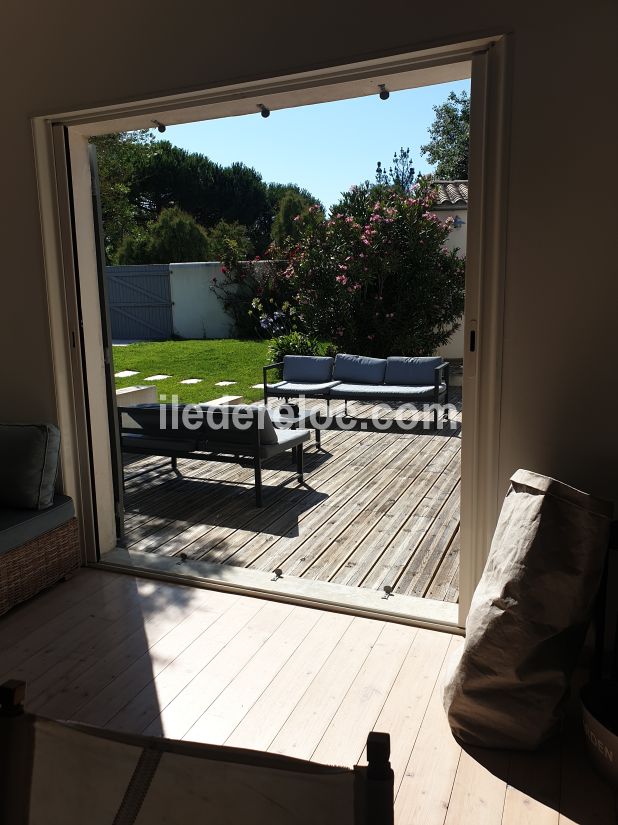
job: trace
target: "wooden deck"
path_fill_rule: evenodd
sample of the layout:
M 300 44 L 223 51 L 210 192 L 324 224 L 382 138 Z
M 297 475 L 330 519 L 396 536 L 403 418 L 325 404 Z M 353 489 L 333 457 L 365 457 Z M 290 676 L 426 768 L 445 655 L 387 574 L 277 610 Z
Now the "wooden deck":
M 126 457 L 125 474 L 126 546 L 129 551 L 160 554 L 269 572 L 280 569 L 285 576 L 377 590 L 391 585 L 397 593 L 453 602 L 458 600 L 460 453 L 460 413 L 456 414 L 457 427 L 438 431 L 421 427 L 407 434 L 323 430 L 321 450 L 312 439 L 306 453 L 305 485 L 298 486 L 289 457 L 283 456 L 266 464 L 264 474 L 264 507 L 255 508 L 253 493 L 253 470 L 214 462 L 178 461 L 180 477 L 172 473 L 167 459 Z M 349 405 L 350 414 L 367 417 L 371 411 L 366 405 Z
M 613 825 L 617 820 L 616 800 L 609 787 L 596 776 L 585 754 L 581 720 L 575 717 L 566 724 L 562 735 L 534 753 L 461 749 L 451 735 L 442 705 L 442 682 L 461 651 L 462 638 L 445 633 L 203 589 L 180 586 L 89 569 L 0 618 L 0 678 L 27 679 L 27 706 L 32 712 L 121 730 L 264 750 L 334 764 L 351 765 L 363 761 L 364 742 L 370 729 L 390 732 L 395 780 L 397 825 Z

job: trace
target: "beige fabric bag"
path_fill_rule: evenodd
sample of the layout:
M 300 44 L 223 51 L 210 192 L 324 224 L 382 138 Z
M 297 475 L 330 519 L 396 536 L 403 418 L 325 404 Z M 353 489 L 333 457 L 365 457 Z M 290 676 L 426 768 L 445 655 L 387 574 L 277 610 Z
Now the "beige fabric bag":
M 454 735 L 466 744 L 499 748 L 533 749 L 555 732 L 568 691 L 570 678 L 580 652 L 602 575 L 607 545 L 612 506 L 551 478 L 520 469 L 514 475 L 497 524 L 485 570 L 475 592 L 466 624 L 466 638 L 463 654 L 444 690 L 444 705 Z

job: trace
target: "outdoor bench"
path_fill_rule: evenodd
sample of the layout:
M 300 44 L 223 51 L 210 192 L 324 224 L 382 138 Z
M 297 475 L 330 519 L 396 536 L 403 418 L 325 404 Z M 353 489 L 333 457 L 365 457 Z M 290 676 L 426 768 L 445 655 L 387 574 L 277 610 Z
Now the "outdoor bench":
M 147 404 L 118 408 L 121 449 L 126 453 L 171 457 L 172 469 L 177 470 L 177 458 L 237 463 L 243 465 L 251 464 L 254 468 L 256 506 L 262 506 L 262 462 L 290 450 L 295 454 L 298 481 L 303 483 L 304 443 L 311 437 L 307 429 L 276 429 L 267 408 L 248 405 L 169 405 Z
M 334 357 L 285 355 L 282 362 L 268 365 L 263 368 L 264 399 L 304 397 L 325 399 L 328 406 L 331 399 L 344 400 L 347 414 L 347 401 L 383 402 L 391 404 L 418 403 L 444 404 L 448 402 L 449 390 L 449 363 L 440 357 L 416 357 L 392 356 L 382 359 L 350 354 L 338 354 Z M 275 383 L 268 383 L 268 372 L 274 369 L 282 370 L 282 380 Z M 434 424 L 437 424 L 437 408 L 433 407 Z

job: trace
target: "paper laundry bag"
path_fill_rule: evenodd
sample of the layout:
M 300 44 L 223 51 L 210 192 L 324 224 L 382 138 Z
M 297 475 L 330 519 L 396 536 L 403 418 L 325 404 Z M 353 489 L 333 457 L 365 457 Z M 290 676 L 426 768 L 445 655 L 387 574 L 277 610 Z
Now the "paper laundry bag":
M 444 690 L 444 704 L 453 733 L 466 744 L 499 748 L 534 749 L 555 731 L 561 719 L 561 710 L 568 693 L 570 678 L 580 652 L 603 572 L 612 508 L 610 504 L 548 477 L 520 469 L 514 474 L 497 524 L 485 570 L 475 591 L 467 621 L 463 654 Z

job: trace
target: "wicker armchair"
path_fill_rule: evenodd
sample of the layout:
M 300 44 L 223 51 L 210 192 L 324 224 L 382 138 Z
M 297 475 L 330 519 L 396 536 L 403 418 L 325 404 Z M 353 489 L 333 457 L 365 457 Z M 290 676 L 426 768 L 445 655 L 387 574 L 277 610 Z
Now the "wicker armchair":
M 0 615 L 63 578 L 80 564 L 78 525 L 72 499 L 54 492 L 60 441 L 58 430 L 52 425 L 11 425 L 1 424 L 0 429 Z

